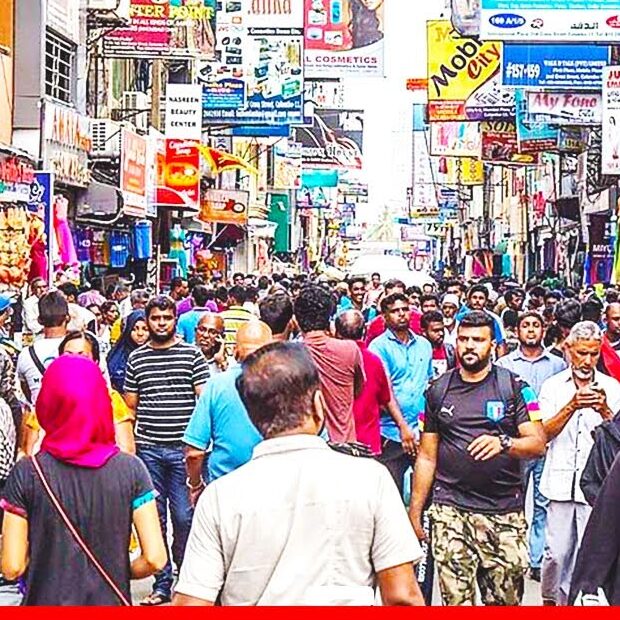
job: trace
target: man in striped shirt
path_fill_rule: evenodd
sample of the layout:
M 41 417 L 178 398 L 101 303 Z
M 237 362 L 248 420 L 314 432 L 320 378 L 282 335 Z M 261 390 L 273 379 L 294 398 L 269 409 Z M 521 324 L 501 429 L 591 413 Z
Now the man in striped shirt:
M 198 348 L 184 342 L 176 334 L 176 306 L 174 300 L 164 295 L 151 300 L 146 307 L 146 315 L 150 338 L 148 343 L 132 352 L 128 360 L 124 390 L 125 403 L 136 413 L 135 435 L 138 455 L 146 465 L 158 493 L 157 504 L 163 533 L 167 532 L 167 511 L 169 506 L 173 527 L 172 560 L 180 567 L 191 525 L 192 511 L 187 488 L 182 438 L 200 393 L 209 376 L 206 360 Z M 156 575 L 153 592 L 142 601 L 142 605 L 158 605 L 170 601 L 173 578 L 170 558 L 165 568 Z
M 242 286 L 233 286 L 228 293 L 228 309 L 220 313 L 220 315 L 224 321 L 225 335 L 225 344 L 227 357 L 234 357 L 234 350 L 236 342 L 236 335 L 240 326 L 256 317 L 250 311 L 243 307 L 246 300 L 246 289 Z

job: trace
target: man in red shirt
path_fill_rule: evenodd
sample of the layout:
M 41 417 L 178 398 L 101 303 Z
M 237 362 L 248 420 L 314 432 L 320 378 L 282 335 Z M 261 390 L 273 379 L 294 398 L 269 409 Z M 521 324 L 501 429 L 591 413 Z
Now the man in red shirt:
M 353 408 L 357 441 L 368 445 L 376 456 L 381 453 L 380 418 L 383 409 L 393 418 L 399 429 L 402 443 L 413 448 L 415 444 L 415 435 L 409 427 L 403 417 L 397 402 L 393 395 L 390 383 L 381 360 L 377 355 L 369 351 L 363 340 L 365 322 L 362 313 L 356 310 L 349 310 L 342 313 L 336 318 L 335 325 L 337 337 L 343 340 L 355 341 L 361 352 L 366 380 L 363 390 L 355 400 Z
M 447 371 L 456 367 L 457 363 L 456 353 L 454 347 L 450 344 L 444 342 L 445 336 L 445 330 L 443 316 L 441 312 L 437 311 L 432 311 L 424 314 L 421 319 L 421 324 L 423 335 L 432 345 L 432 364 L 434 379 L 436 379 Z
M 369 324 L 365 342 L 367 346 L 376 338 L 384 333 L 387 328 L 383 314 L 381 314 Z M 394 279 L 385 283 L 385 297 L 395 293 L 400 293 L 404 294 L 406 288 L 404 282 Z M 413 308 L 410 313 L 410 328 L 416 335 L 422 335 L 421 322 L 420 324 L 422 314 Z

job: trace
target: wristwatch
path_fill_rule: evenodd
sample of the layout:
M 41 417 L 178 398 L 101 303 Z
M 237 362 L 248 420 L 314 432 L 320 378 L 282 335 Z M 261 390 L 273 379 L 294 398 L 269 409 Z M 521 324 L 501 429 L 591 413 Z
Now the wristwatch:
M 499 437 L 502 453 L 509 451 L 513 444 L 513 439 L 507 435 L 505 434 L 500 434 Z

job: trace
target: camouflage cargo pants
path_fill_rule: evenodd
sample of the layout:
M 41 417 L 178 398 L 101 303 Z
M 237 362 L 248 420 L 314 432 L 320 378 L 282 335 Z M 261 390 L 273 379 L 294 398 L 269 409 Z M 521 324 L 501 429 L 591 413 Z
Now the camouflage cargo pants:
M 497 515 L 489 515 L 463 511 L 453 507 L 434 504 L 429 511 L 432 524 L 432 549 L 439 576 L 439 584 L 444 605 L 474 605 L 476 601 L 476 582 L 480 589 L 484 605 L 520 605 L 524 589 L 524 578 L 529 562 L 526 534 L 527 528 L 524 514 L 520 512 Z

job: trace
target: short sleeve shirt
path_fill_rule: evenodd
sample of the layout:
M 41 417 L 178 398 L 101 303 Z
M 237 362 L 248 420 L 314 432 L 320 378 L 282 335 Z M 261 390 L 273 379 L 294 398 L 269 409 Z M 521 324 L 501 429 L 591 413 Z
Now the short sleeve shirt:
M 484 434 L 495 435 L 505 434 L 511 437 L 519 437 L 518 425 L 542 419 L 534 391 L 524 382 L 513 375 L 514 400 L 506 406 L 502 400 L 497 378 L 497 370 L 494 366 L 485 379 L 477 383 L 464 382 L 458 371 L 453 371 L 446 395 L 438 410 L 432 410 L 427 401 L 423 427 L 424 432 L 439 434 L 440 438 L 436 474 L 432 497 L 436 503 L 453 506 L 459 509 L 491 514 L 499 514 L 523 510 L 523 494 L 519 461 L 506 454 L 501 454 L 487 461 L 475 461 L 466 449 L 473 440 Z
M 37 457 L 51 488 L 89 548 L 123 593 L 129 597 L 129 564 L 128 555 L 133 511 L 155 498 L 152 482 L 145 467 L 137 457 L 121 453 L 114 456 L 104 465 L 97 469 L 78 467 L 63 463 L 46 453 L 40 453 Z M 24 605 L 120 605 L 118 599 L 77 545 L 48 498 L 34 470 L 31 459 L 25 458 L 17 463 L 6 483 L 0 504 L 3 509 L 27 519 L 29 531 L 29 568 L 26 579 L 27 592 L 24 601 Z

